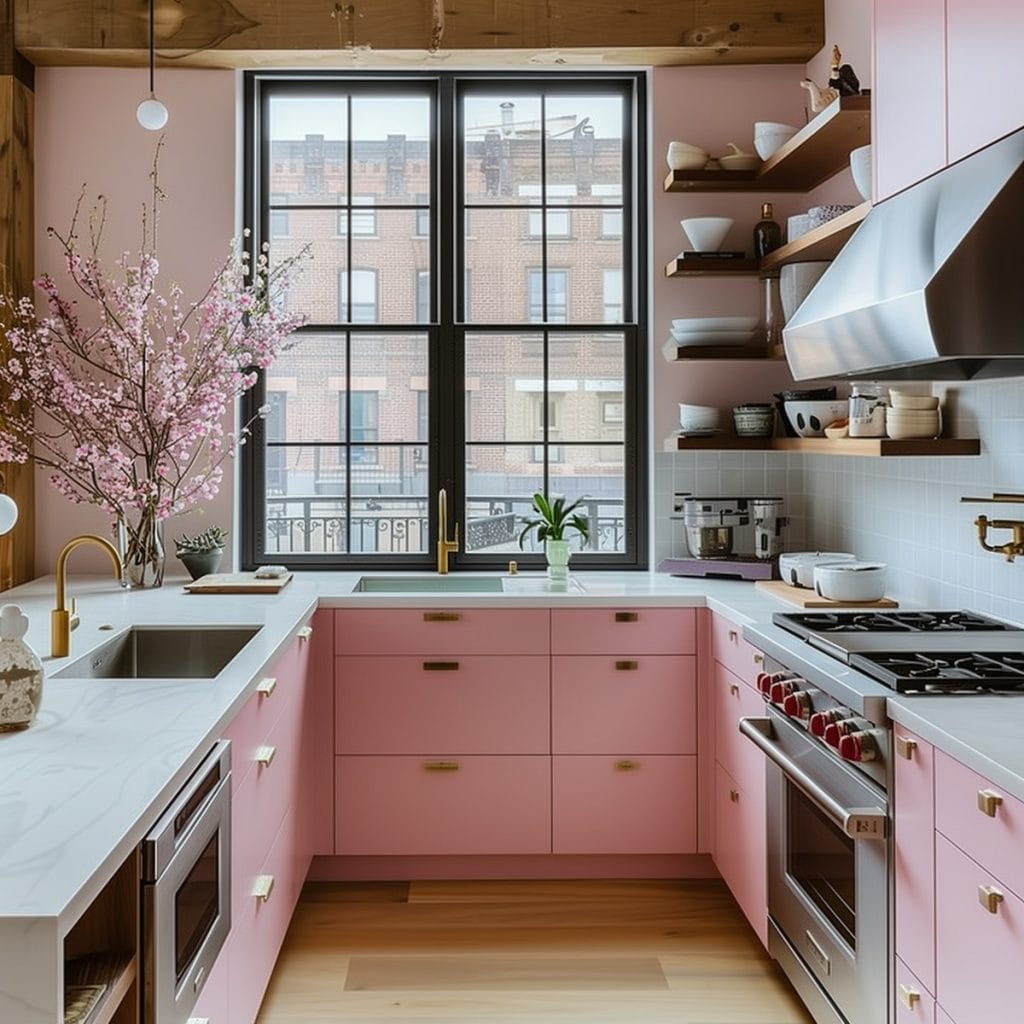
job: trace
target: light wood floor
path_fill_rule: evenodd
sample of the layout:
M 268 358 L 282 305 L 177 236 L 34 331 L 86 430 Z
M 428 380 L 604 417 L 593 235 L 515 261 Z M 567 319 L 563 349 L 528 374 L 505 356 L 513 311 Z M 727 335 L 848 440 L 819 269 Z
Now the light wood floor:
M 303 891 L 257 1024 L 389 1022 L 399 1024 L 805 1024 L 812 1021 L 750 929 L 722 883 L 715 881 L 309 883 Z

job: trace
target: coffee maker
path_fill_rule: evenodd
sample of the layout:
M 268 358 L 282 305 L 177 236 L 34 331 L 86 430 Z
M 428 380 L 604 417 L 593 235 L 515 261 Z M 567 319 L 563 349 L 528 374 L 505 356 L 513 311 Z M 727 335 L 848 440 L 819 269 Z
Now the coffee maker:
M 724 576 L 745 579 L 771 579 L 777 575 L 777 556 L 781 552 L 783 532 L 788 523 L 784 510 L 784 499 L 777 497 L 695 497 L 685 492 L 674 495 L 674 518 L 683 520 L 688 551 L 687 556 L 665 559 L 658 567 L 660 571 L 689 576 Z

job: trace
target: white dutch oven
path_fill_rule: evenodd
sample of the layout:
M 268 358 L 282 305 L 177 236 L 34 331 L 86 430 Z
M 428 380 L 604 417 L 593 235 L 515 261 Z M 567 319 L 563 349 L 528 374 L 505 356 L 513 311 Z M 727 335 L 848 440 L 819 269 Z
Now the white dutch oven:
M 813 589 L 814 583 L 813 573 L 815 566 L 832 562 L 855 561 L 857 557 L 851 553 L 829 552 L 795 552 L 780 554 L 779 559 L 779 567 L 780 579 L 791 585 Z
M 830 600 L 850 602 L 867 602 L 879 600 L 884 596 L 886 572 L 886 564 L 880 563 L 850 561 L 815 566 L 813 573 L 815 590 L 819 596 Z

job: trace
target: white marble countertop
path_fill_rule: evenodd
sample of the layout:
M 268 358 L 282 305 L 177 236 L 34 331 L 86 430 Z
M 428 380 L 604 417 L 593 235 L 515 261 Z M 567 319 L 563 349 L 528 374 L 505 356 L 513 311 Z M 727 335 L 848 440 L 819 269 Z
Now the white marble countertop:
M 184 580 L 169 580 L 158 590 L 124 592 L 111 580 L 94 577 L 71 578 L 68 593 L 77 596 L 81 625 L 72 635 L 72 659 L 110 639 L 111 631 L 131 625 L 258 625 L 261 631 L 215 680 L 64 680 L 49 677 L 71 659 L 49 659 L 49 612 L 53 605 L 53 579 L 43 579 L 0 595 L 0 603 L 18 603 L 30 618 L 29 644 L 42 656 L 47 675 L 41 713 L 30 730 L 0 735 L 0 918 L 50 919 L 63 935 L 141 838 L 254 688 L 259 679 L 319 607 L 456 607 L 470 603 L 475 607 L 663 605 L 709 607 L 740 624 L 768 621 L 772 612 L 791 608 L 744 582 L 684 578 L 642 573 L 574 573 L 580 588 L 551 594 L 539 574 L 524 574 L 509 581 L 509 593 L 352 594 L 356 573 L 299 573 L 279 595 L 190 595 L 180 589 Z M 1007 699 L 890 698 L 891 716 L 1024 800 L 1024 745 L 1014 740 L 1016 715 L 1007 711 Z

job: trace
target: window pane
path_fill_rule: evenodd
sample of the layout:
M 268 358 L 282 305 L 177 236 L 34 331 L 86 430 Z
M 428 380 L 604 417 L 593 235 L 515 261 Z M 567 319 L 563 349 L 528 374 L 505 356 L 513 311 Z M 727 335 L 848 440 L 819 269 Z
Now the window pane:
M 276 96 L 271 98 L 269 108 L 269 171 L 267 178 L 270 193 L 276 196 L 275 202 L 295 204 L 333 203 L 347 188 L 346 162 L 348 158 L 347 133 L 347 102 L 344 97 Z
M 538 202 L 541 179 L 541 106 L 539 97 L 504 94 L 485 96 L 475 94 L 464 99 L 462 110 L 465 178 L 465 202 L 469 204 L 495 202 L 520 202 L 518 195 L 521 184 L 536 186 L 537 197 L 522 202 Z
M 378 432 L 375 437 L 359 436 L 355 433 L 357 405 L 353 402 L 353 440 L 378 440 L 382 442 L 415 442 L 419 439 L 419 394 L 428 387 L 428 341 L 425 333 L 377 334 L 354 332 L 351 336 L 351 391 L 377 394 Z M 365 418 L 373 415 L 371 398 L 362 398 L 359 412 L 364 418 L 361 427 L 370 427 Z
M 345 335 L 301 333 L 295 336 L 295 344 L 280 355 L 266 372 L 266 401 L 272 409 L 264 424 L 265 436 L 268 442 L 317 442 L 340 439 L 337 394 L 345 388 Z
M 467 449 L 465 529 L 466 551 L 518 552 L 518 535 L 532 505 L 533 494 L 544 489 L 543 468 L 532 460 L 533 446 L 475 445 Z
M 526 267 L 542 267 L 542 249 L 539 239 L 528 239 L 525 210 L 473 210 L 472 233 L 465 238 L 466 270 L 472 274 L 473 284 L 466 320 L 472 323 L 523 323 L 528 321 L 527 279 Z
M 273 238 L 269 253 L 271 265 L 276 266 L 299 253 L 305 246 L 309 246 L 311 258 L 304 261 L 287 297 L 288 308 L 303 311 L 311 324 L 335 323 L 337 315 L 336 287 L 334 283 L 346 267 L 346 241 L 337 234 L 337 211 L 325 208 L 321 210 L 291 210 L 287 212 L 288 227 L 287 236 Z
M 380 321 L 380 315 L 378 291 L 378 272 L 374 269 L 357 268 L 348 273 L 340 272 L 338 280 L 337 322 L 351 322 L 357 324 L 373 324 Z M 348 292 L 351 285 L 351 298 Z
M 487 442 L 543 440 L 542 433 L 537 432 L 532 402 L 544 392 L 543 336 L 539 334 L 467 334 L 465 343 L 466 391 L 473 396 L 471 412 L 466 421 L 466 440 Z
M 264 544 L 267 555 L 279 553 L 334 553 L 345 550 L 344 450 L 336 446 L 312 446 L 277 448 L 271 446 L 266 449 L 267 492 L 265 496 L 265 519 Z M 270 488 L 272 470 L 277 486 Z
M 430 196 L 430 104 L 427 96 L 412 94 L 397 94 L 377 97 L 355 96 L 352 100 L 352 171 L 353 193 L 371 196 L 375 205 L 416 202 L 417 195 Z
M 548 96 L 545 105 L 547 135 L 546 158 L 546 198 L 548 203 L 562 203 L 568 195 L 574 196 L 569 201 L 575 204 L 602 203 L 605 197 L 595 193 L 595 186 L 602 186 L 602 191 L 614 185 L 621 196 L 622 178 L 623 100 L 618 96 L 580 95 L 576 96 Z
M 587 516 L 592 535 L 587 549 L 609 552 L 625 551 L 624 508 L 625 482 L 624 446 L 612 445 L 563 446 L 560 450 L 560 461 L 549 463 L 550 487 L 552 493 L 563 494 L 571 501 L 581 497 L 585 499 L 580 511 Z
M 429 541 L 428 462 L 425 447 L 409 445 L 377 445 L 373 446 L 353 446 L 351 450 L 352 505 L 351 548 L 353 553 L 394 554 L 419 553 L 428 551 Z

